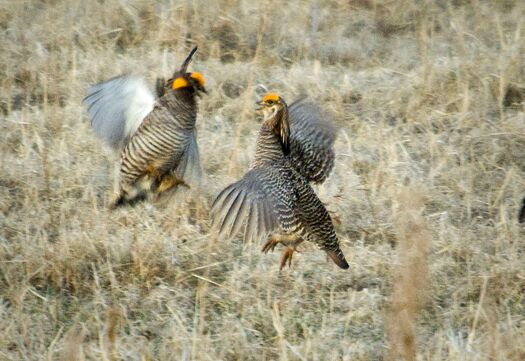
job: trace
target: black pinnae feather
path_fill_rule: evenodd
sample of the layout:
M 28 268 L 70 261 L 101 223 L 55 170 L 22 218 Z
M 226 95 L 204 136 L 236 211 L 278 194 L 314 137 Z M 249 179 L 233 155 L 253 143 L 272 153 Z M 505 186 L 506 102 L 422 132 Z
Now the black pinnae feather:
M 195 52 L 196 52 L 198 48 L 196 45 L 191 51 L 181 66 L 180 71 L 181 74 L 185 74 L 187 72 L 187 68 L 189 65 Z

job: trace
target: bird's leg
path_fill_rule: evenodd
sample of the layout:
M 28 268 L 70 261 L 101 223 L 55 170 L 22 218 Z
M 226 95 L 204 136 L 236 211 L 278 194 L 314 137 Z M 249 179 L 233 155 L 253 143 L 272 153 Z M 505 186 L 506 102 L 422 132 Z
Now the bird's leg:
M 285 246 L 281 260 L 280 265 L 280 271 L 286 266 L 287 262 L 290 268 L 294 251 L 295 252 L 299 252 L 296 247 L 303 241 L 303 239 L 292 234 L 286 234 L 282 235 L 276 234 L 272 234 L 269 238 L 262 250 L 266 254 L 269 250 L 273 251 L 277 244 L 281 243 Z
M 301 238 L 297 238 L 293 244 L 289 245 L 283 250 L 283 254 L 281 258 L 281 264 L 279 267 L 279 271 L 282 271 L 283 269 L 286 265 L 286 263 L 288 263 L 288 267 L 292 267 L 292 259 L 294 252 L 300 252 L 297 248 L 297 246 L 304 240 Z
M 262 252 L 266 253 L 270 251 L 273 251 L 277 245 L 277 244 L 281 243 L 286 244 L 285 242 L 291 241 L 295 239 L 296 239 L 296 237 L 292 235 L 286 235 L 274 234 L 269 237 L 267 242 L 265 244 L 262 249 Z
M 126 198 L 125 193 L 121 190 L 114 198 L 110 203 L 109 208 L 109 209 L 113 210 L 125 204 Z
M 163 177 L 161 181 L 156 190 L 157 194 L 159 194 L 171 189 L 179 185 L 189 188 L 191 187 L 182 179 L 178 177 L 175 174 L 171 173 L 173 174 L 166 175 Z
M 271 235 L 268 239 L 268 240 L 264 245 L 262 249 L 262 252 L 266 253 L 271 250 L 272 252 L 279 242 L 275 237 L 277 236 L 275 235 Z
M 153 165 L 146 166 L 146 174 L 153 178 L 153 182 L 151 186 L 152 190 L 158 195 L 171 189 L 179 185 L 186 186 L 184 187 L 190 188 L 190 186 L 182 179 L 178 177 L 172 172 L 161 174 L 158 168 Z
M 191 188 L 184 180 L 184 179 L 178 177 L 176 174 L 173 173 L 169 176 L 172 178 L 173 182 L 173 186 L 177 186 L 180 185 L 189 189 L 190 188 Z
M 127 192 L 125 190 L 121 189 L 114 199 L 110 204 L 109 209 L 114 210 L 122 206 L 129 205 L 133 205 L 137 203 L 146 199 L 146 196 L 144 192 L 137 192 L 132 196 Z
M 283 251 L 282 257 L 281 259 L 280 266 L 279 270 L 281 271 L 285 268 L 286 264 L 287 263 L 288 263 L 288 267 L 291 268 L 291 264 L 294 251 L 296 251 L 295 247 L 286 247 Z
M 158 181 L 162 180 L 161 179 L 161 175 L 158 169 L 153 165 L 148 165 L 146 168 L 145 174 L 148 174 Z

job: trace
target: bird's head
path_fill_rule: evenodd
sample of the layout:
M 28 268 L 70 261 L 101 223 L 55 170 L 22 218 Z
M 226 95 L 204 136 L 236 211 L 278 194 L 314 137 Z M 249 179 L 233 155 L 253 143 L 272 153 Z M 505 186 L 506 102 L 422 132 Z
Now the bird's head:
M 286 107 L 286 104 L 282 98 L 278 94 L 274 93 L 267 93 L 257 104 L 257 112 L 263 116 L 264 120 L 268 120 L 276 117 L 276 115 Z
M 201 92 L 206 93 L 204 76 L 198 72 L 187 72 L 187 69 L 192 59 L 192 57 L 197 50 L 197 47 L 194 47 L 186 59 L 181 66 L 179 70 L 175 71 L 172 78 L 168 82 L 169 88 L 176 90 L 180 89 L 189 88 L 193 89 L 196 94 L 200 95 Z
M 265 123 L 269 126 L 280 141 L 284 154 L 289 154 L 290 150 L 289 144 L 290 128 L 288 117 L 288 110 L 286 102 L 276 93 L 268 93 L 256 104 L 258 105 L 257 112 L 262 115 Z

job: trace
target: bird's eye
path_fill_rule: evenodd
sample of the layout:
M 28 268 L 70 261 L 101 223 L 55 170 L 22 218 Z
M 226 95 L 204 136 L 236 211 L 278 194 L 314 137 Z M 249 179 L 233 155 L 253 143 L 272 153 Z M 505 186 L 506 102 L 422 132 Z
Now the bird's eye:
M 268 100 L 267 103 L 271 105 L 272 104 L 275 102 L 272 100 Z

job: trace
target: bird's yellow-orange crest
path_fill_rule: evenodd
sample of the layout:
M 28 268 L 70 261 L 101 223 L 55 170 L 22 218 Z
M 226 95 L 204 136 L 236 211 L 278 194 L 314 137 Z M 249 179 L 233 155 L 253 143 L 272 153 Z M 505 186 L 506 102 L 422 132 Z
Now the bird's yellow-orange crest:
M 182 77 L 179 77 L 174 80 L 172 85 L 172 89 L 176 90 L 177 89 L 183 88 L 189 86 L 189 84 L 187 80 Z
M 279 99 L 279 95 L 275 93 L 269 93 L 265 95 L 263 99 L 263 102 L 272 101 L 278 101 Z
M 190 86 L 189 82 L 184 78 L 185 77 L 180 76 L 173 81 L 172 88 L 174 90 Z M 198 82 L 201 87 L 204 87 L 205 83 L 205 81 L 204 77 L 201 73 L 195 72 L 194 73 L 190 73 L 190 77 L 194 79 Z
M 203 74 L 198 72 L 194 72 L 192 73 L 191 73 L 190 77 L 198 81 L 199 85 L 202 87 L 204 87 L 205 83 L 205 80 Z

